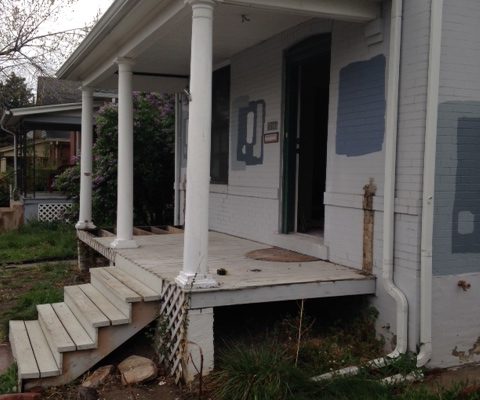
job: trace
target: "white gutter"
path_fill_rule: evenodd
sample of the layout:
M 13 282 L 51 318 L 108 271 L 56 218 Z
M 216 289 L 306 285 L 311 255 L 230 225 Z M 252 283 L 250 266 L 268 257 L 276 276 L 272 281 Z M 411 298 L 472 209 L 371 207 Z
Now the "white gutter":
M 394 257 L 394 239 L 395 217 L 394 207 L 395 197 L 396 163 L 398 123 L 398 104 L 400 73 L 403 0 L 392 0 L 391 13 L 387 95 L 385 146 L 384 210 L 383 221 L 383 259 L 382 272 L 383 284 L 386 291 L 395 301 L 397 310 L 396 315 L 396 329 L 397 341 L 395 350 L 385 357 L 372 360 L 365 364 L 366 367 L 375 368 L 380 368 L 387 365 L 389 361 L 405 353 L 408 348 L 408 302 L 404 293 L 395 285 L 393 277 Z M 355 375 L 361 370 L 358 366 L 352 366 L 311 378 L 315 382 L 343 375 Z
M 14 178 L 13 193 L 15 194 L 17 190 L 18 185 L 17 168 L 18 170 L 17 149 L 17 137 L 16 133 L 13 132 L 6 128 L 4 124 L 5 122 L 6 116 L 12 112 L 10 112 L 5 110 L 2 115 L 2 117 L 0 121 L 0 126 L 2 130 L 13 136 L 14 143 L 13 148 L 14 146 Z
M 406 296 L 394 283 L 394 265 L 395 199 L 396 164 L 398 122 L 398 106 L 400 71 L 402 26 L 402 18 L 403 0 L 392 0 L 388 73 L 387 105 L 386 116 L 384 197 L 383 232 L 383 284 L 386 291 L 396 302 L 396 331 L 397 341 L 395 350 L 386 357 L 394 358 L 406 352 L 408 348 L 408 302 Z
M 422 221 L 421 234 L 421 275 L 420 298 L 420 338 L 421 348 L 417 358 L 417 367 L 425 366 L 430 359 L 432 352 L 432 254 L 433 232 L 434 206 L 435 174 L 438 109 L 439 99 L 440 71 L 442 24 L 443 12 L 443 0 L 431 0 L 430 30 L 430 43 L 427 96 L 426 124 L 424 158 L 423 189 Z

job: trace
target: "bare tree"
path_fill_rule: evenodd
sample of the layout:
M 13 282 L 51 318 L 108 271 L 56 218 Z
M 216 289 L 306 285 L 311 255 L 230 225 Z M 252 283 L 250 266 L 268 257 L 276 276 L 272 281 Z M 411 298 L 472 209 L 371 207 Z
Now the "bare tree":
M 24 76 L 29 76 L 33 78 L 40 75 L 51 75 L 79 43 L 88 31 L 89 27 L 85 26 L 62 30 L 55 29 L 63 12 L 78 0 L 0 0 L 0 79 L 14 71 Z

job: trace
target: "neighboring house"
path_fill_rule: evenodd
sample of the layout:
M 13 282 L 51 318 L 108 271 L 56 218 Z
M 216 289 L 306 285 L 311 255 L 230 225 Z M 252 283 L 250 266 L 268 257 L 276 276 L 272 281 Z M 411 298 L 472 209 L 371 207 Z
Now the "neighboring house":
M 56 364 L 46 378 L 28 384 L 56 384 L 77 376 L 157 315 L 147 300 L 159 300 L 171 334 L 170 358 L 173 373 L 191 377 L 199 360 L 193 342 L 203 349 L 205 374 L 213 368 L 213 318 L 215 308 L 227 305 L 365 294 L 379 311 L 378 330 L 394 346 L 392 357 L 407 351 L 419 351 L 418 365 L 446 367 L 480 360 L 478 348 L 480 292 L 479 184 L 480 120 L 480 37 L 478 27 L 480 4 L 475 0 L 304 0 L 169 0 L 159 1 L 116 0 L 58 73 L 59 77 L 83 82 L 83 121 L 91 121 L 93 88 L 119 89 L 118 207 L 116 237 L 96 238 L 87 231 L 95 228 L 91 212 L 92 124 L 82 123 L 82 176 L 78 238 L 109 258 L 115 267 L 92 270 L 92 287 L 66 290 L 65 306 L 93 340 L 88 345 L 99 349 L 70 352 L 81 348 L 77 342 L 49 342 Z M 185 235 L 133 236 L 133 205 L 132 90 L 177 92 L 177 130 L 176 223 L 185 225 Z M 246 258 L 247 251 L 277 246 L 329 261 L 308 263 L 272 263 Z M 124 319 L 84 317 L 87 309 L 99 311 L 93 304 L 115 304 L 124 314 Z M 23 378 L 43 378 L 41 367 L 28 376 L 21 361 L 18 367 Z M 188 325 L 183 326 L 183 301 L 188 296 Z M 224 276 L 215 273 L 220 266 L 229 272 Z M 81 310 L 85 295 L 93 301 Z M 26 327 L 13 329 L 12 340 Z

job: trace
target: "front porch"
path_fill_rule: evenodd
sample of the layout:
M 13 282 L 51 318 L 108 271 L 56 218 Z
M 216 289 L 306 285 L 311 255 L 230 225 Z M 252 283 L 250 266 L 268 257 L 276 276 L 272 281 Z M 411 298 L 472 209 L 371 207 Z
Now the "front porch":
M 165 338 L 164 361 L 168 366 L 171 374 L 179 380 L 182 376 L 188 383 L 199 373 L 199 364 L 204 374 L 208 374 L 214 367 L 215 342 L 214 331 L 215 307 L 297 300 L 374 294 L 376 289 L 376 278 L 359 270 L 287 251 L 286 256 L 291 257 L 289 261 L 277 260 L 260 260 L 252 257 L 252 253 L 267 249 L 279 249 L 262 243 L 212 231 L 208 235 L 208 273 L 218 285 L 206 288 L 196 286 L 194 277 L 191 285 L 182 285 L 177 278 L 183 266 L 184 235 L 179 231 L 155 233 L 156 229 L 145 235 L 143 229 L 134 228 L 134 232 L 142 234 L 132 236 L 139 248 L 124 249 L 111 247 L 112 233 L 98 230 L 99 236 L 87 231 L 78 231 L 78 238 L 88 247 L 108 258 L 114 267 L 108 268 L 107 277 L 103 276 L 102 268 L 91 268 L 92 284 L 109 291 L 112 285 L 107 283 L 109 279 L 116 280 L 118 274 L 126 273 L 156 293 L 160 302 L 160 325 L 166 330 L 162 334 Z
M 248 257 L 246 253 L 272 247 L 268 245 L 216 232 L 209 232 L 208 262 L 209 272 L 214 277 L 219 286 L 205 289 L 194 287 L 182 287 L 190 295 L 190 309 L 254 303 L 282 301 L 313 298 L 332 297 L 371 294 L 375 293 L 375 278 L 358 270 L 321 260 L 297 262 L 269 261 L 258 260 Z M 134 236 L 140 248 L 132 249 L 117 249 L 113 251 L 110 247 L 111 237 L 90 237 L 109 253 L 112 262 L 155 290 L 162 291 L 162 285 L 166 282 L 175 284 L 175 280 L 183 265 L 183 233 Z

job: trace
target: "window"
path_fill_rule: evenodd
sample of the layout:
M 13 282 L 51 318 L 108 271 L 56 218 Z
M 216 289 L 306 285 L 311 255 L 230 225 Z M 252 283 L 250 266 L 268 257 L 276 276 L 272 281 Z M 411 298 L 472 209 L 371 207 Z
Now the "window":
M 212 91 L 212 122 L 211 145 L 211 183 L 218 184 L 228 184 L 229 152 L 229 133 L 230 111 L 230 66 L 216 70 L 213 74 Z

